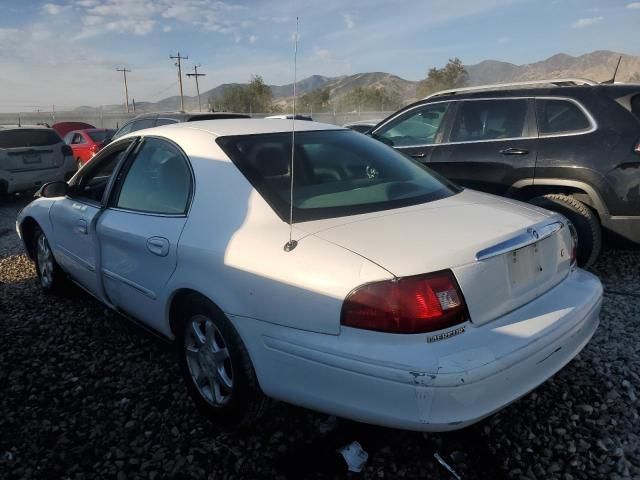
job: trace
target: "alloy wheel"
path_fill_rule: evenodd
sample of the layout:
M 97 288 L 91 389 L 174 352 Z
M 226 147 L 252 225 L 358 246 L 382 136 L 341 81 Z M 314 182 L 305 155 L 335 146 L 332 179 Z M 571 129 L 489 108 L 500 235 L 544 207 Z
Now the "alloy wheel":
M 54 277 L 54 262 L 53 255 L 45 235 L 44 234 L 40 234 L 37 241 L 37 264 L 41 285 L 45 288 L 49 288 L 53 285 Z
M 184 346 L 187 365 L 193 381 L 202 397 L 210 404 L 215 407 L 219 407 L 228 403 L 231 397 L 234 385 L 233 378 L 233 370 L 227 345 L 219 329 L 211 319 L 204 315 L 199 314 L 194 316 L 189 320 L 184 340 Z

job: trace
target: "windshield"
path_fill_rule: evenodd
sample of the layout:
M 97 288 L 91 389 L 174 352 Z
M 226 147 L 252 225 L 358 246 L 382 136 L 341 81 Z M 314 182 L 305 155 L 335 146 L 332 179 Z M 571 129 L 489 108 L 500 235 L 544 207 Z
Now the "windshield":
M 336 217 L 384 210 L 423 203 L 443 198 L 457 193 L 459 189 L 420 164 L 377 141 L 350 130 L 295 132 L 295 148 L 293 212 L 294 222 Z M 225 137 L 218 138 L 217 142 L 238 168 L 284 221 L 288 219 L 290 206 L 291 132 Z
M 22 128 L 4 131 L 0 131 L 0 148 L 4 148 L 41 147 L 54 145 L 61 142 L 61 138 L 55 131 L 47 129 L 28 129 Z
M 88 131 L 87 133 L 92 140 L 97 143 L 100 143 L 112 137 L 115 132 L 115 130 L 94 130 L 92 131 Z

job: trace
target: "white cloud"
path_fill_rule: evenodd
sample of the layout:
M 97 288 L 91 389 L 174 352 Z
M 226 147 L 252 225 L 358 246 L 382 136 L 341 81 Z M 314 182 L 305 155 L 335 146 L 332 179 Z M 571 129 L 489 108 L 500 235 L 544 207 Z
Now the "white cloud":
M 571 27 L 575 29 L 580 28 L 588 27 L 600 22 L 605 18 L 601 16 L 597 16 L 599 17 L 582 18 L 577 20 L 571 24 Z
M 62 6 L 57 4 L 49 3 L 47 3 L 43 5 L 43 9 L 47 14 L 52 15 L 57 15 L 64 11 L 65 7 Z
M 506 44 L 510 42 L 511 40 L 511 38 L 507 36 L 502 37 L 498 38 L 497 42 L 500 44 Z
M 627 4 L 626 8 L 631 9 L 640 9 L 640 2 L 634 2 Z
M 346 13 L 342 15 L 346 25 L 347 29 L 350 30 L 354 28 L 355 24 L 351 15 Z
M 248 40 L 251 45 L 255 44 L 258 38 L 257 36 L 253 35 L 251 35 Z
M 169 25 L 165 25 L 162 30 L 163 30 L 163 32 L 167 33 L 172 31 L 174 29 Z
M 330 50 L 317 47 L 314 47 L 314 52 L 316 56 L 323 60 L 327 60 L 332 58 L 332 54 Z

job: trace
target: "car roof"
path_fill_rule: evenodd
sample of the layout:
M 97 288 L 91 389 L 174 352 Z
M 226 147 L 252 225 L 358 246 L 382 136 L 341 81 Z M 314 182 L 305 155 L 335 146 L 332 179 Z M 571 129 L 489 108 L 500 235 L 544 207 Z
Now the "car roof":
M 241 118 L 237 119 L 206 120 L 195 122 L 180 123 L 156 127 L 147 131 L 157 133 L 165 132 L 169 133 L 178 129 L 193 129 L 207 132 L 217 137 L 239 135 L 246 135 L 291 132 L 292 122 L 295 123 L 295 132 L 307 131 L 330 130 L 347 130 L 342 127 L 334 125 L 310 121 L 300 120 L 293 120 L 290 122 L 284 122 L 278 119 L 263 119 Z M 141 131 L 136 131 L 126 136 L 134 136 Z

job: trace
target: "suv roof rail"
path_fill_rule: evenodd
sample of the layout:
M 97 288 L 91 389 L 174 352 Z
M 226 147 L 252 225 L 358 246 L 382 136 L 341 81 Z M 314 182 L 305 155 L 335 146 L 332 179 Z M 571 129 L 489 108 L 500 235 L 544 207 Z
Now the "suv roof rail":
M 593 80 L 578 78 L 560 78 L 558 79 L 549 79 L 495 84 L 449 89 L 435 92 L 423 98 L 425 100 L 434 97 L 443 95 L 476 91 L 492 90 L 496 90 L 513 87 L 523 87 L 533 85 L 550 85 L 559 87 L 566 86 L 579 86 L 581 85 L 594 86 L 599 84 Z

